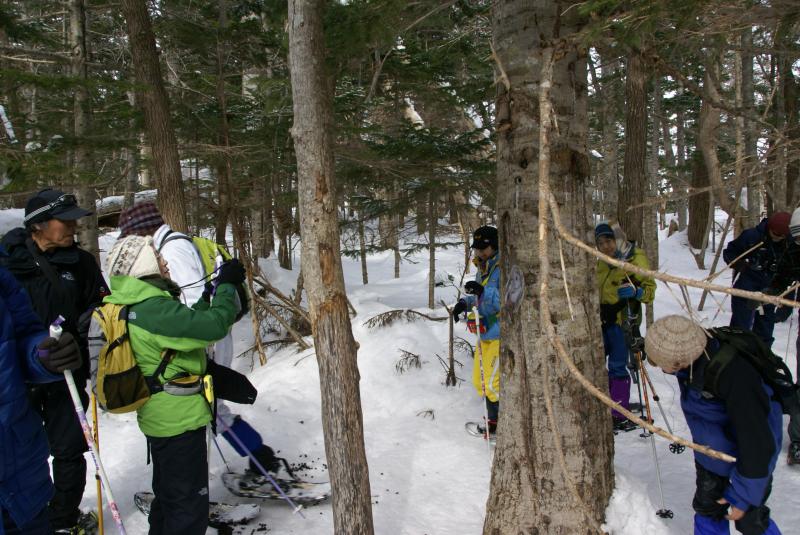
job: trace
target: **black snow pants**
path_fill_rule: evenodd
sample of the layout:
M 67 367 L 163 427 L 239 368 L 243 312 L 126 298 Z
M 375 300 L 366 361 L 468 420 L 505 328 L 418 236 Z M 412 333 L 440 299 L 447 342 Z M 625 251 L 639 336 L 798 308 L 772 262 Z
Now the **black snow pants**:
M 209 514 L 207 450 L 205 441 L 206 428 L 202 427 L 173 437 L 147 437 L 153 464 L 152 486 L 154 497 L 149 517 L 149 535 L 205 535 L 208 524 Z

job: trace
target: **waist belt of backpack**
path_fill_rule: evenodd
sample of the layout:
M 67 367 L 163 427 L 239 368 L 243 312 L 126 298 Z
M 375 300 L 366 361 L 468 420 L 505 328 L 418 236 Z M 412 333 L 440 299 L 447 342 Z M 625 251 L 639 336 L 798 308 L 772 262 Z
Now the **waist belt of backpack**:
M 168 349 L 165 353 L 153 375 L 145 377 L 146 382 L 152 396 L 162 391 L 174 396 L 187 396 L 202 393 L 203 389 L 203 376 L 195 375 L 184 373 L 166 381 L 162 384 L 158 378 L 163 375 L 169 362 L 175 354 L 174 350 Z

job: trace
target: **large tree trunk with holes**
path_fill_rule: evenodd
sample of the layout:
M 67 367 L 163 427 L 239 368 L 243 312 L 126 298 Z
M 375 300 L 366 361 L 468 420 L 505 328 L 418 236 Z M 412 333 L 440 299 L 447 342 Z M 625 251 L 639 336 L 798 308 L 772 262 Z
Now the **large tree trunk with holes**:
M 711 208 L 710 203 L 711 195 L 707 190 L 702 193 L 696 193 L 689 198 L 689 218 L 687 235 L 692 254 L 699 268 L 704 269 L 705 250 L 708 244 L 709 225 Z M 691 184 L 692 190 L 701 190 L 708 187 L 710 182 L 703 158 L 699 151 L 695 151 L 692 160 L 692 179 Z
M 340 237 L 338 229 L 332 133 L 333 84 L 326 79 L 323 25 L 323 0 L 289 0 L 289 58 L 294 114 L 293 137 L 297 156 L 299 208 L 302 233 L 302 263 L 320 377 L 323 428 L 330 480 L 332 485 L 334 529 L 337 534 L 359 535 L 373 533 L 369 476 L 363 438 L 363 427 L 357 361 L 357 345 L 352 335 L 340 255 Z
M 497 138 L 498 208 L 503 287 L 521 279 L 526 289 L 518 302 L 503 300 L 501 316 L 501 408 L 496 451 L 483 534 L 510 533 L 546 533 L 551 535 L 595 533 L 603 518 L 613 488 L 611 419 L 608 410 L 595 399 L 559 363 L 551 342 L 540 322 L 538 287 L 544 281 L 548 286 L 556 330 L 576 364 L 600 388 L 607 389 L 607 376 L 597 342 L 600 338 L 599 311 L 593 258 L 572 248 L 564 248 L 565 274 L 561 269 L 557 234 L 551 226 L 548 233 L 550 278 L 539 281 L 538 206 L 538 168 L 526 162 L 539 160 L 539 88 L 545 42 L 569 42 L 585 23 L 576 9 L 565 10 L 562 4 L 551 1 L 507 0 L 496 3 L 493 16 L 494 47 L 508 77 L 509 90 L 499 82 L 498 116 L 510 117 L 510 127 Z M 551 188 L 563 211 L 564 224 L 576 235 L 584 237 L 591 229 L 591 199 L 589 193 L 587 135 L 586 49 L 572 46 L 556 51 L 551 94 L 559 128 L 551 129 Z M 583 505 L 579 504 L 565 479 L 554 437 L 560 436 L 568 476 L 577 486 Z M 559 428 L 553 430 L 545 406 L 550 400 Z M 573 306 L 568 306 L 563 277 L 567 278 Z M 544 396 L 546 386 L 552 395 Z
M 170 116 L 168 97 L 164 86 L 158 59 L 158 53 L 145 0 L 122 0 L 122 10 L 126 21 L 131 53 L 136 80 L 139 88 L 136 99 L 143 111 L 145 129 L 152 154 L 152 164 L 156 173 L 156 183 L 159 190 L 158 202 L 161 213 L 166 222 L 174 229 L 181 232 L 188 232 L 187 214 L 177 143 Z
M 646 73 L 643 59 L 639 53 L 632 53 L 627 59 L 627 69 L 625 89 L 626 104 L 624 174 L 620 189 L 618 213 L 620 223 L 628 238 L 641 246 L 643 242 L 644 204 L 648 181 L 646 173 L 647 115 Z

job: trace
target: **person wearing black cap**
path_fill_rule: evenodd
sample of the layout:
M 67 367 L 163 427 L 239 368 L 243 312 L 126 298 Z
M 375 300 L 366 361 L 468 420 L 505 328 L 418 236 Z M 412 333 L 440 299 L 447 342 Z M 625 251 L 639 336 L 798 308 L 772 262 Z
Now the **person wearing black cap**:
M 50 324 L 60 315 L 65 318 L 64 331 L 71 334 L 78 343 L 82 357 L 82 366 L 73 373 L 84 407 L 89 406 L 85 386 L 88 376 L 88 348 L 87 333 L 92 310 L 109 293 L 100 269 L 93 255 L 78 247 L 74 238 L 77 220 L 92 213 L 78 206 L 74 196 L 55 189 L 42 189 L 27 201 L 23 227 L 13 229 L 2 238 L 2 244 L 10 255 L 1 262 L 14 276 L 30 297 L 34 310 L 45 325 Z M 74 533 L 75 527 L 89 520 L 79 511 L 86 480 L 86 463 L 83 455 L 87 448 L 65 381 L 30 386 L 29 393 L 32 404 L 44 421 L 53 462 L 54 496 L 49 505 L 50 522 L 56 533 Z
M 499 414 L 500 373 L 499 365 L 500 325 L 498 315 L 500 308 L 500 272 L 498 246 L 498 233 L 496 227 L 482 226 L 474 232 L 471 247 L 475 253 L 473 262 L 478 269 L 474 280 L 465 284 L 466 295 L 458 301 L 453 310 L 453 319 L 457 322 L 462 314 L 467 314 L 467 325 L 471 332 L 475 333 L 477 329 L 472 307 L 477 307 L 480 321 L 480 348 L 476 347 L 473 368 L 473 383 L 479 395 L 483 395 L 485 390 L 489 435 L 494 436 Z M 476 433 L 483 436 L 487 430 L 479 425 Z M 482 359 L 478 358 L 482 353 Z
M 642 303 L 652 303 L 655 296 L 656 285 L 654 279 L 629 273 L 602 260 L 597 261 L 597 275 L 600 294 L 601 323 L 605 353 L 608 357 L 609 392 L 612 399 L 626 409 L 630 408 L 630 390 L 631 380 L 628 369 L 631 349 L 642 341 L 640 331 Z M 624 233 L 618 224 L 601 223 L 595 227 L 595 239 L 598 250 L 606 255 L 635 265 L 645 269 L 650 269 L 648 260 L 643 250 L 627 240 Z M 612 417 L 615 430 L 630 431 L 636 426 L 616 410 L 612 410 Z
M 734 271 L 734 288 L 752 291 L 768 291 L 778 270 L 787 252 L 787 237 L 790 233 L 789 225 L 791 216 L 788 212 L 775 212 L 768 218 L 763 219 L 757 226 L 743 231 L 727 245 L 723 252 L 723 259 Z M 729 326 L 754 331 L 768 346 L 772 346 L 775 317 L 775 306 L 754 301 L 738 296 L 731 296 L 732 315 Z

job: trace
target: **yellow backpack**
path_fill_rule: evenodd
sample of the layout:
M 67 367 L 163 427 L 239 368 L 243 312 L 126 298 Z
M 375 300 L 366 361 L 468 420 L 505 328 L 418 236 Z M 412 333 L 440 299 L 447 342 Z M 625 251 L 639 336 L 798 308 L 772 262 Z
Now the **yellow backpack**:
M 144 376 L 136 363 L 128 334 L 127 324 L 128 308 L 123 305 L 107 303 L 95 309 L 93 318 L 103 331 L 105 343 L 100 350 L 94 387 L 100 406 L 105 410 L 112 413 L 123 413 L 135 411 L 149 399 L 151 394 Z

